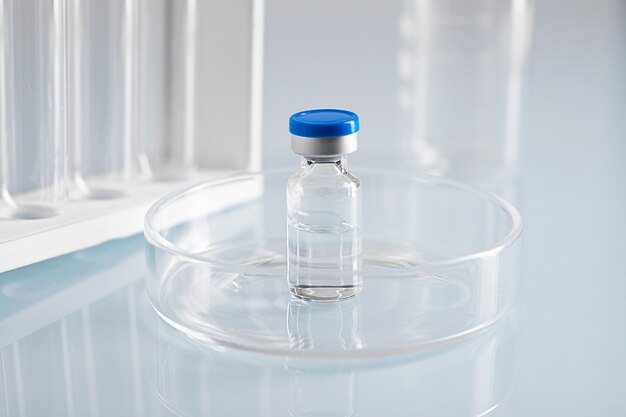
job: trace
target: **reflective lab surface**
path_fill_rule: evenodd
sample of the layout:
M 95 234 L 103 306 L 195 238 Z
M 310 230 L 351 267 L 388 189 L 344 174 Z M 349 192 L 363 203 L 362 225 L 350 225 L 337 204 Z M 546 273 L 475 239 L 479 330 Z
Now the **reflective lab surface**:
M 161 320 L 148 303 L 143 284 L 143 238 L 135 238 L 114 242 L 7 274 L 2 282 L 1 359 L 0 411 L 7 416 L 39 416 L 43 415 L 76 416 L 132 416 L 147 415 L 212 416 L 241 415 L 294 416 L 398 415 L 482 415 L 496 409 L 503 410 L 509 408 L 518 364 L 517 320 L 515 312 L 493 329 L 467 342 L 428 354 L 368 360 L 326 360 L 262 355 L 226 349 L 211 349 L 188 338 Z M 55 275 L 54 286 L 47 280 Z
M 626 143 L 623 139 L 626 131 L 626 31 L 624 2 L 562 2 L 551 0 L 537 3 L 534 48 L 528 70 L 528 107 L 522 128 L 520 170 L 492 186 L 517 204 L 524 219 L 521 294 L 515 310 L 492 329 L 476 337 L 421 355 L 347 361 L 303 360 L 204 347 L 176 332 L 154 315 L 145 295 L 143 240 L 140 236 L 113 242 L 0 275 L 0 416 L 384 416 L 468 416 L 491 415 L 524 416 L 626 416 L 626 302 L 626 238 Z M 269 136 L 283 134 L 272 130 L 271 109 L 265 132 L 268 164 L 278 164 Z M 267 104 L 281 108 L 270 87 L 276 75 L 268 75 Z M 268 1 L 268 20 L 276 12 Z M 277 59 L 270 49 L 266 60 Z

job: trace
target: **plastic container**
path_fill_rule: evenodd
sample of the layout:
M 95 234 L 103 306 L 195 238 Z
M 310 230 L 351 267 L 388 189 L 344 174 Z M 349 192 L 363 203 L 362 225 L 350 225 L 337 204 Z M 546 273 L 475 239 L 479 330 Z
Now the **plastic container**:
M 498 197 L 449 181 L 432 177 L 414 177 L 388 172 L 355 169 L 363 185 L 363 291 L 351 300 L 329 303 L 313 303 L 291 298 L 287 282 L 285 185 L 290 171 L 276 171 L 238 175 L 202 184 L 162 199 L 149 210 L 145 224 L 148 269 L 147 282 L 148 294 L 155 309 L 170 324 L 205 342 L 276 354 L 312 356 L 339 356 L 384 355 L 429 349 L 473 334 L 496 322 L 513 304 L 518 291 L 520 216 L 513 207 Z
M 70 172 L 75 190 L 74 196 L 80 198 L 104 199 L 117 198 L 126 195 L 138 176 L 138 116 L 137 71 L 139 46 L 138 41 L 138 0 L 68 0 L 68 82 L 69 86 L 68 103 L 68 135 L 70 143 Z
M 0 3 L 0 175 L 1 182 L 0 216 L 13 219 L 39 219 L 57 215 L 67 196 L 67 181 L 65 125 L 65 0 L 5 0 Z
M 519 123 L 521 115 L 522 78 L 532 29 L 533 0 L 507 0 L 492 2 L 473 0 L 406 0 L 400 21 L 401 50 L 398 62 L 401 81 L 400 102 L 405 121 L 403 134 L 407 139 L 413 160 L 419 168 L 432 173 L 460 177 L 485 175 L 515 166 L 519 147 Z

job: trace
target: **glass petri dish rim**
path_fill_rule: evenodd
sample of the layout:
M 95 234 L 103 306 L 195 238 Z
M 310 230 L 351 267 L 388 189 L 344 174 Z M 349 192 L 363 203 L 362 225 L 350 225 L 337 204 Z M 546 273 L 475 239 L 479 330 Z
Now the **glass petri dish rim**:
M 518 239 L 523 229 L 523 223 L 519 211 L 511 204 L 496 194 L 476 188 L 475 187 L 437 176 L 425 174 L 413 175 L 390 170 L 355 167 L 355 171 L 395 177 L 428 185 L 435 184 L 464 191 L 491 202 L 495 206 L 504 211 L 511 218 L 511 226 L 507 234 L 495 244 L 483 250 L 447 259 L 430 262 L 420 265 L 420 269 L 428 268 L 452 267 L 495 255 L 510 245 Z M 276 168 L 267 170 L 255 171 L 240 171 L 191 186 L 183 190 L 171 193 L 163 197 L 151 206 L 144 218 L 144 237 L 148 243 L 176 257 L 192 263 L 200 263 L 227 270 L 242 270 L 241 265 L 234 262 L 224 262 L 184 250 L 162 236 L 157 230 L 153 222 L 163 207 L 190 194 L 208 188 L 242 180 L 247 178 L 262 177 L 267 175 L 288 174 L 292 172 L 293 168 Z

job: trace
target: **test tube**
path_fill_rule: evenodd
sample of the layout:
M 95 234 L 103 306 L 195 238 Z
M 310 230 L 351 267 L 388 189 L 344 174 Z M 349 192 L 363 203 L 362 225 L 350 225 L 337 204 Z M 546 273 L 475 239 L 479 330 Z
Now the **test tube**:
M 164 181 L 185 178 L 195 170 L 194 151 L 196 22 L 197 7 L 196 0 L 140 0 L 140 41 L 141 45 L 139 66 L 142 77 L 140 83 L 140 128 L 141 148 L 140 161 L 142 173 L 149 178 Z
M 401 47 L 398 68 L 402 86 L 398 96 L 405 122 L 404 133 L 417 166 L 432 173 L 454 176 L 458 174 L 479 176 L 513 168 L 517 160 L 523 70 L 532 28 L 532 0 L 406 0 L 400 26 Z
M 65 0 L 0 0 L 0 213 L 1 217 L 16 219 L 36 219 L 54 216 L 59 212 L 67 195 L 65 69 Z
M 68 0 L 68 79 L 69 83 L 68 104 L 69 108 L 68 129 L 70 145 L 70 173 L 74 190 L 73 195 L 83 198 L 106 199 L 124 196 L 135 182 L 138 172 L 137 141 L 137 102 L 138 0 Z

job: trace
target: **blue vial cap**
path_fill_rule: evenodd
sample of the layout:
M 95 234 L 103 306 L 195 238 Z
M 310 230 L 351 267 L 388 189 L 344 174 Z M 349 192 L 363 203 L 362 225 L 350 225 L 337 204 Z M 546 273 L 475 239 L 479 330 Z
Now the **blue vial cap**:
M 289 122 L 289 130 L 292 135 L 314 138 L 324 138 L 346 136 L 358 132 L 360 128 L 358 115 L 350 111 L 335 109 L 316 109 L 296 113 L 291 116 Z

